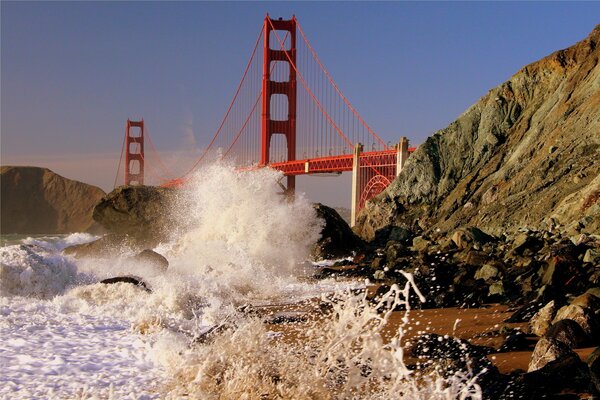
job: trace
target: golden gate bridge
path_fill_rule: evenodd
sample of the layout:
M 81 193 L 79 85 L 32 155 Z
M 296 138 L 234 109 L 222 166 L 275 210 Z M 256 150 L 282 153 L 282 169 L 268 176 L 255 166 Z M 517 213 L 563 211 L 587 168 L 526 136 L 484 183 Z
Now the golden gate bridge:
M 125 185 L 144 184 L 145 178 L 150 177 L 161 186 L 178 186 L 184 184 L 190 175 L 215 157 L 232 160 L 241 170 L 268 167 L 281 171 L 286 178 L 287 185 L 280 184 L 285 194 L 294 195 L 296 175 L 352 172 L 352 226 L 358 211 L 364 207 L 365 202 L 383 191 L 399 173 L 413 148 L 408 148 L 408 140 L 403 137 L 394 145 L 387 144 L 370 128 L 343 94 L 316 54 L 295 16 L 288 20 L 270 18 L 267 14 L 241 79 L 225 114 L 211 140 L 187 171 L 177 176 L 170 171 L 158 154 L 143 121 L 127 121 L 119 169 L 124 155 Z M 146 143 L 157 161 L 150 163 L 145 147 Z

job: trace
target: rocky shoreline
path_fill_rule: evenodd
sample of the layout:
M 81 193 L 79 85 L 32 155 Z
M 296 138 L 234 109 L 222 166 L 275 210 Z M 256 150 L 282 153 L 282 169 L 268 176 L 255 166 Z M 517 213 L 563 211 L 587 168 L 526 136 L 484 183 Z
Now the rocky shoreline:
M 512 234 L 493 236 L 475 227 L 460 228 L 446 235 L 440 232 L 429 233 L 391 226 L 377 232 L 375 239 L 369 242 L 359 238 L 333 209 L 316 203 L 315 212 L 324 222 L 321 238 L 312 251 L 315 259 L 345 258 L 316 272 L 314 279 L 356 279 L 370 281 L 368 297 L 373 305 L 395 285 L 402 287 L 406 284 L 406 273 L 411 274 L 416 284 L 426 295 L 426 301 L 422 303 L 416 295 L 410 298 L 413 314 L 433 309 L 452 316 L 463 310 L 472 310 L 484 320 L 487 313 L 502 305 L 505 319 L 491 326 L 480 326 L 481 331 L 464 338 L 455 337 L 449 330 L 431 331 L 412 337 L 409 351 L 415 373 L 427 374 L 433 371 L 443 374 L 461 369 L 477 375 L 486 399 L 529 398 L 545 398 L 566 393 L 594 396 L 600 393 L 600 350 L 593 348 L 600 345 L 600 237 L 592 234 L 570 235 L 558 228 L 542 231 L 523 228 Z M 94 218 L 109 230 L 117 225 L 120 229 L 95 242 L 66 249 L 66 253 L 81 257 L 126 250 L 132 260 L 143 258 L 163 269 L 169 268 L 167 259 L 142 246 L 161 239 L 161 231 L 152 228 L 152 218 L 137 222 L 149 207 L 156 211 L 168 206 L 168 201 L 155 201 L 162 191 L 147 187 L 119 188 L 105 197 L 95 209 Z M 493 356 L 520 353 L 530 357 L 526 370 L 505 368 L 502 374 L 492 360 Z M 305 317 L 266 318 L 265 323 L 286 328 L 295 323 L 300 330 Z M 113 215 L 128 221 L 124 226 L 144 226 L 143 235 L 137 235 L 137 231 L 123 232 L 120 225 L 110 222 Z M 309 309 L 308 314 L 323 314 L 323 310 L 318 306 Z M 482 337 L 486 338 L 487 345 L 471 343 Z M 402 307 L 395 312 L 403 315 Z

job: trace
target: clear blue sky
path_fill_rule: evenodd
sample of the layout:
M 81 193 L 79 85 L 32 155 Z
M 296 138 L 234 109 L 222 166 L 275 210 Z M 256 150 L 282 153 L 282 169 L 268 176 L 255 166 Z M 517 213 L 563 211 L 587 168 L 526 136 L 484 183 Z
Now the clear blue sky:
M 1 2 L 1 164 L 44 165 L 66 176 L 101 186 L 105 190 L 112 188 L 126 119 L 145 118 L 158 150 L 179 151 L 186 144 L 186 124 L 190 123 L 197 143 L 208 142 L 228 105 L 246 63 L 266 12 L 273 17 L 296 15 L 325 66 L 365 120 L 386 141 L 395 141 L 403 134 L 416 145 L 438 129 L 443 128 L 490 89 L 504 81 L 523 66 L 585 37 L 600 21 L 600 3 L 544 2 L 481 2 L 303 2 L 31 2 Z M 325 187 L 346 187 L 322 178 L 306 179 L 300 184 L 311 198 L 335 205 L 349 205 L 349 189 L 323 191 Z

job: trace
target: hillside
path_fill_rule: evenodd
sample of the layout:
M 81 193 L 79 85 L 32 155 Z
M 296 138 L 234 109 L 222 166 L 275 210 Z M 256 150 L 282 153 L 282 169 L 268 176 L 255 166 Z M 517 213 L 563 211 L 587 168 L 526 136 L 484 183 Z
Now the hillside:
M 92 212 L 94 207 L 105 194 L 102 190 L 94 186 L 65 178 L 45 168 L 29 167 L 1 166 L 0 171 L 1 193 L 1 225 L 0 229 L 3 234 L 14 233 L 26 233 L 30 234 L 43 233 L 62 233 L 86 231 L 96 225 L 92 219 Z
M 567 49 L 558 51 L 521 69 L 506 82 L 491 90 L 447 127 L 435 133 L 411 155 L 399 177 L 378 197 L 369 203 L 359 216 L 355 230 L 366 239 L 372 239 L 375 231 L 389 225 L 401 226 L 446 232 L 460 226 L 475 225 L 492 234 L 515 230 L 521 227 L 550 229 L 559 224 L 571 232 L 600 233 L 600 64 L 600 24 L 587 38 Z

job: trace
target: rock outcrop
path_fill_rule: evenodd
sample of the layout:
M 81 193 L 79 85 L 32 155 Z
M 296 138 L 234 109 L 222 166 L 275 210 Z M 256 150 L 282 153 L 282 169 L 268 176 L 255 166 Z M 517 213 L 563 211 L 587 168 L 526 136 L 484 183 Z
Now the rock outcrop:
M 40 233 L 51 234 L 89 231 L 97 227 L 92 218 L 92 212 L 95 206 L 105 193 L 100 188 L 63 177 L 46 168 L 13 166 L 3 166 L 0 170 L 1 192 L 1 229 L 2 234 L 15 233 L 40 234 Z
M 151 247 L 165 238 L 173 227 L 172 203 L 175 199 L 176 193 L 175 189 L 149 186 L 120 186 L 102 198 L 93 211 L 93 219 L 114 234 L 126 236 L 147 247 Z
M 321 237 L 314 247 L 312 253 L 312 257 L 317 260 L 346 257 L 350 255 L 360 247 L 362 241 L 355 235 L 345 220 L 339 215 L 337 211 L 320 203 L 317 203 L 313 205 L 317 215 L 324 223 L 321 232 Z
M 448 232 L 458 227 L 471 225 L 495 235 L 524 226 L 539 229 L 547 229 L 557 225 L 566 226 L 572 233 L 600 233 L 600 94 L 600 24 L 587 38 L 567 49 L 559 51 L 525 67 L 504 83 L 493 89 L 446 128 L 435 133 L 409 157 L 401 174 L 381 195 L 369 202 L 359 215 L 355 231 L 365 239 L 371 240 L 379 229 L 392 225 Z

